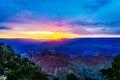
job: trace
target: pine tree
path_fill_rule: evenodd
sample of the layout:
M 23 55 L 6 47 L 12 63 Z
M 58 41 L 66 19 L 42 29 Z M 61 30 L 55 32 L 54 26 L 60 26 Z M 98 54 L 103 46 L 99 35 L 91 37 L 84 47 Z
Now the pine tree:
M 67 80 L 78 80 L 76 76 L 72 73 L 67 76 Z
M 101 69 L 100 71 L 104 79 L 105 80 L 120 80 L 120 55 L 116 55 L 118 56 L 115 56 L 112 63 L 111 62 L 112 66 L 106 69 Z
M 60 80 L 56 77 L 55 76 L 53 80 Z
M 26 58 L 21 58 L 20 55 L 16 54 L 11 46 L 6 46 L 2 43 L 0 43 L 0 75 L 2 75 L 5 68 L 9 68 L 10 69 L 8 75 L 8 80 L 48 80 L 48 78 L 41 72 L 40 68 L 39 68 L 36 66 L 30 61 Z

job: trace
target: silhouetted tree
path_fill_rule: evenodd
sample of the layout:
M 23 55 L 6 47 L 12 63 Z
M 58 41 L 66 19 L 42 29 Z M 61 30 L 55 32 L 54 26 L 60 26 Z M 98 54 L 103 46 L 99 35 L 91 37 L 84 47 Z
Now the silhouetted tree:
M 41 68 L 36 67 L 38 66 L 33 65 L 33 63 L 26 58 L 21 58 L 20 55 L 16 54 L 11 46 L 6 46 L 2 43 L 0 43 L 0 75 L 2 75 L 5 68 L 9 68 L 10 70 L 7 77 L 8 77 L 8 80 L 48 80 L 48 79 L 45 74 L 42 73 L 40 69 Z
M 78 80 L 76 76 L 72 73 L 67 76 L 67 80 Z
M 115 56 L 112 63 L 111 62 L 112 66 L 106 69 L 101 69 L 100 71 L 102 75 L 104 80 L 120 80 L 120 55 L 116 55 L 118 56 Z
M 59 80 L 56 76 L 53 80 Z
M 86 80 L 93 80 L 91 77 L 86 77 Z M 95 79 L 94 80 L 95 80 Z

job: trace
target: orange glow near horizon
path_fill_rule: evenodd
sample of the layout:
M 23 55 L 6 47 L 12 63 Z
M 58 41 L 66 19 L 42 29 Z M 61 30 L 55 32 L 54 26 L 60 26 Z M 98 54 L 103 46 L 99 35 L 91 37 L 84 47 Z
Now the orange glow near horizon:
M 105 34 L 101 35 L 97 34 L 89 35 L 81 35 L 68 32 L 64 33 L 66 32 L 62 33 L 64 32 L 58 32 L 44 31 L 41 31 L 37 32 L 27 32 L 25 33 L 24 31 L 24 34 L 10 34 L 12 35 L 8 34 L 4 34 L 2 35 L 1 33 L 0 38 L 12 39 L 15 38 L 25 39 L 29 39 L 44 40 L 55 40 L 64 39 L 67 38 L 65 39 L 79 38 L 102 38 L 100 37 L 105 38 L 103 37 L 107 38 L 111 38 L 120 37 L 120 35 L 107 35 Z
M 12 26 L 12 29 L 8 30 L 1 30 L 0 33 L 0 38 L 6 38 L 10 39 L 15 38 L 19 38 L 26 39 L 24 38 L 31 39 L 46 40 L 55 40 L 69 38 L 67 39 L 76 38 L 95 38 L 106 37 L 104 38 L 109 37 L 120 37 L 120 35 L 106 34 L 85 34 L 81 32 L 81 33 L 79 32 L 78 34 L 77 30 L 75 33 L 76 28 L 74 31 L 75 26 L 74 28 L 70 27 L 68 23 L 65 23 L 64 26 L 60 27 L 56 24 L 54 23 L 56 22 L 45 23 L 35 22 L 31 22 L 29 23 L 20 24 L 10 23 L 6 24 L 6 26 Z
M 10 34 L 6 35 L 8 34 L 4 35 L 0 35 L 0 38 L 22 38 L 35 39 L 42 39 L 45 40 L 43 39 L 48 40 L 55 40 L 65 38 L 76 38 L 80 37 L 80 35 L 71 33 L 66 33 L 68 32 L 64 33 L 66 32 L 62 33 L 64 32 L 59 32 L 45 31 L 39 31 L 35 32 L 34 31 L 30 32 L 24 32 L 20 35 L 15 34 L 17 35 L 12 34 L 14 35 L 8 35 Z

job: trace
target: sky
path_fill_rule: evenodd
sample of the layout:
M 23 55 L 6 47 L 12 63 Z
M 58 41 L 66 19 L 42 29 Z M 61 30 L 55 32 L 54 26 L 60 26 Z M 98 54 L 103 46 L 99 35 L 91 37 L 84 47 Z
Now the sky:
M 74 38 L 93 37 L 120 37 L 120 0 L 0 0 L 0 38 L 23 38 L 42 39 L 51 39 L 70 38 Z

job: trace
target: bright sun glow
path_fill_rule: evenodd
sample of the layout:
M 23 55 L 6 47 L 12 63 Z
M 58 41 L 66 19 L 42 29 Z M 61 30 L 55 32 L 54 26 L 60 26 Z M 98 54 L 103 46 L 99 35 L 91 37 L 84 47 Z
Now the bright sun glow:
M 92 37 L 90 36 L 92 35 L 80 35 L 68 32 L 61 32 L 47 31 L 30 31 L 28 32 L 21 32 L 21 34 L 3 34 L 5 35 L 1 34 L 0 37 L 3 38 L 23 38 L 34 39 L 49 40 L 56 40 L 66 38 L 82 38 L 80 37 L 84 38 Z M 112 36 L 113 37 L 120 37 L 119 35 L 114 36 L 116 35 L 110 35 L 102 34 L 104 35 L 95 34 L 93 35 L 91 36 L 93 37 L 107 37 L 105 36 L 110 37 Z
M 81 37 L 79 35 L 71 33 L 66 33 L 68 32 L 64 33 L 66 32 L 62 33 L 64 32 L 59 32 L 45 31 L 33 31 L 29 32 L 22 32 L 21 35 L 0 35 L 0 37 L 5 38 L 23 38 L 36 39 L 42 39 L 51 40 L 55 40 L 65 38 L 74 38 Z
M 78 35 L 70 33 L 66 33 L 58 32 L 53 32 L 47 31 L 49 32 L 43 31 L 45 32 L 41 31 L 39 32 L 28 32 L 27 34 L 28 38 L 39 39 L 54 39 L 52 40 L 56 39 L 67 38 L 74 38 L 78 37 Z

